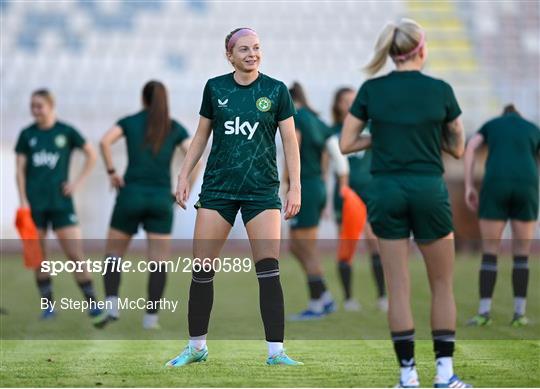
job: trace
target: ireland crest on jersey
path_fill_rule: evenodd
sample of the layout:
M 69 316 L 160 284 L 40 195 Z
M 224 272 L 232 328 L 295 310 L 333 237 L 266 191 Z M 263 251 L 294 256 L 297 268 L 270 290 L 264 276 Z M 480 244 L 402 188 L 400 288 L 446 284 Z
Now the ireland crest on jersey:
M 256 108 L 262 112 L 266 112 L 270 110 L 272 104 L 270 99 L 266 97 L 260 97 L 256 102 Z
M 67 141 L 65 135 L 61 134 L 59 135 L 57 135 L 54 140 L 55 144 L 58 148 L 62 148 L 66 145 Z

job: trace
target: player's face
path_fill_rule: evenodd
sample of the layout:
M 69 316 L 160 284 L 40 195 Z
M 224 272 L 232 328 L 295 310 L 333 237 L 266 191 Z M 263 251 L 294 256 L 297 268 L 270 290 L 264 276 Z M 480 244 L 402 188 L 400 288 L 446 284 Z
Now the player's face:
M 262 55 L 259 40 L 257 36 L 250 35 L 239 38 L 232 50 L 228 55 L 229 60 L 236 70 L 243 72 L 250 72 L 257 71 L 259 67 Z
M 33 116 L 37 123 L 43 123 L 48 122 L 53 115 L 53 108 L 49 102 L 44 98 L 40 96 L 33 96 L 31 99 L 31 112 Z
M 354 101 L 356 94 L 354 91 L 347 91 L 342 94 L 339 100 L 338 105 L 340 112 L 345 115 L 347 114 Z

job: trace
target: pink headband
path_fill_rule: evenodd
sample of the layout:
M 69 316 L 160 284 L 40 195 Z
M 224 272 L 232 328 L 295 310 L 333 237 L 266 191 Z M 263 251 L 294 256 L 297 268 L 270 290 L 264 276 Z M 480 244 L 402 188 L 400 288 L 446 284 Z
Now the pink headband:
M 230 38 L 227 44 L 227 51 L 230 52 L 240 37 L 251 35 L 256 36 L 257 36 L 257 33 L 253 30 L 249 28 L 242 28 L 233 34 Z
M 425 43 L 425 35 L 424 31 L 421 31 L 420 39 L 418 44 L 414 49 L 407 53 L 393 56 L 392 57 L 394 60 L 401 61 L 408 59 L 415 55 L 421 50 Z

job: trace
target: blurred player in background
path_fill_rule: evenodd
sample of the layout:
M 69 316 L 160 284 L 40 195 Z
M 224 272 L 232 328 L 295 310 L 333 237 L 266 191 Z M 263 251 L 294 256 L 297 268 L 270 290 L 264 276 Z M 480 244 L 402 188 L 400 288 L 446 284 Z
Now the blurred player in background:
M 38 230 L 44 257 L 47 231 L 51 225 L 68 260 L 75 261 L 84 260 L 81 233 L 73 203 L 72 196 L 81 186 L 95 164 L 96 154 L 93 148 L 75 128 L 57 119 L 54 96 L 47 89 L 41 89 L 34 92 L 31 97 L 31 112 L 35 122 L 21 132 L 15 147 L 16 157 L 16 176 L 21 208 L 30 208 L 33 220 Z M 53 300 L 50 274 L 39 267 L 36 271 L 36 280 L 42 301 L 47 301 L 47 307 L 42 312 L 42 318 L 50 318 L 56 315 L 52 307 Z M 74 276 L 87 301 L 95 301 L 95 295 L 90 273 L 85 269 L 83 272 L 75 272 Z M 68 181 L 71 154 L 74 149 L 81 149 L 85 156 L 85 163 L 80 172 L 74 180 Z M 98 308 L 89 310 L 89 316 L 97 316 L 101 312 Z
M 453 372 L 453 356 L 455 339 L 456 311 L 452 286 L 455 251 L 451 210 L 446 185 L 443 179 L 442 149 L 459 159 L 464 151 L 464 132 L 460 117 L 461 111 L 450 85 L 443 81 L 426 76 L 421 71 L 427 58 L 427 50 L 424 31 L 415 21 L 404 19 L 397 24 L 390 23 L 382 31 L 377 41 L 374 56 L 366 68 L 367 75 L 374 75 L 383 67 L 390 55 L 397 69 L 384 76 L 368 80 L 362 85 L 345 121 L 340 143 L 343 153 L 355 152 L 364 148 L 359 135 L 369 121 L 372 139 L 372 155 L 369 218 L 378 241 L 389 295 L 388 319 L 395 351 L 400 367 L 400 387 L 419 387 L 414 355 L 414 326 L 410 303 L 410 278 L 407 264 L 410 232 L 412 232 L 425 261 L 432 296 L 431 323 L 436 363 L 435 387 L 467 387 Z
M 510 325 L 519 327 L 528 324 L 525 314 L 529 275 L 528 262 L 539 206 L 539 191 L 538 158 L 540 150 L 540 128 L 523 118 L 512 104 L 505 107 L 502 115 L 485 123 L 478 132 L 468 142 L 465 157 L 465 179 L 466 191 L 465 200 L 469 209 L 478 213 L 482 239 L 483 251 L 479 279 L 480 302 L 478 312 L 467 324 L 477 326 L 489 325 L 492 321 L 490 315 L 492 298 L 497 276 L 497 257 L 499 250 L 501 237 L 506 224 L 509 219 L 512 231 L 512 241 L 513 263 L 512 280 L 514 300 L 514 315 Z M 483 145 L 487 145 L 488 153 L 480 197 L 474 186 L 474 168 L 476 151 Z
M 325 184 L 323 178 L 323 154 L 328 151 L 338 170 L 339 188 L 348 185 L 348 175 L 349 171 L 347 161 L 340 152 L 337 138 L 329 127 L 320 120 L 318 116 L 308 103 L 304 90 L 299 83 L 294 83 L 289 90 L 297 111 L 294 120 L 300 150 L 302 198 L 302 206 L 299 213 L 290 221 L 290 247 L 293 254 L 299 261 L 306 273 L 310 300 L 307 309 L 296 315 L 292 316 L 290 320 L 307 320 L 320 318 L 335 310 L 335 303 L 324 281 L 323 270 L 320 257 L 317 252 L 318 224 L 327 199 Z
M 285 219 L 289 219 L 298 213 L 300 206 L 300 164 L 293 117 L 295 110 L 286 86 L 281 82 L 258 72 L 262 54 L 258 36 L 251 28 L 240 28 L 229 33 L 225 40 L 226 55 L 235 72 L 209 79 L 204 89 L 198 128 L 179 175 L 177 190 L 177 202 L 185 209 L 190 188 L 188 178 L 204 150 L 212 133 L 213 139 L 199 199 L 195 205 L 197 212 L 194 236 L 194 258 L 211 259 L 218 258 L 239 210 L 249 238 L 259 284 L 260 309 L 268 348 L 267 365 L 301 365 L 287 356 L 283 348 L 284 332 L 284 302 L 279 273 L 279 254 L 281 233 L 279 183 L 276 160 L 275 134 L 279 126 L 289 177 L 285 208 Z M 212 263 L 210 267 L 193 268 L 188 307 L 189 343 L 182 353 L 167 363 L 170 368 L 206 360 L 208 353 L 206 339 L 213 300 L 213 280 L 215 273 Z
M 148 236 L 147 260 L 160 261 L 170 258 L 170 240 L 173 221 L 173 199 L 171 195 L 170 168 L 177 146 L 187 153 L 191 140 L 186 129 L 170 116 L 167 92 L 165 85 L 158 81 L 148 81 L 142 91 L 142 110 L 118 121 L 102 138 L 100 144 L 103 158 L 112 187 L 118 191 L 107 238 L 104 281 L 106 299 L 112 307 L 95 320 L 94 325 L 99 328 L 119 318 L 118 301 L 121 274 L 116 263 L 124 256 L 131 240 L 141 223 Z M 159 268 L 150 272 L 148 283 L 148 301 L 158 302 L 163 295 L 166 279 L 166 269 Z M 124 136 L 127 145 L 128 159 L 128 166 L 123 178 L 119 175 L 114 167 L 111 146 Z M 142 322 L 145 329 L 159 329 L 157 310 L 148 308 Z
M 371 161 L 371 150 L 363 150 L 348 156 L 348 160 L 350 168 L 349 179 L 349 185 L 367 205 L 369 192 L 368 187 L 372 178 L 370 171 Z M 378 299 L 377 304 L 381 311 L 386 312 L 388 307 L 384 282 L 384 276 L 376 238 L 371 229 L 370 225 L 366 222 L 365 231 L 365 238 L 371 258 L 372 273 L 376 282 Z M 332 129 L 335 134 L 340 136 L 344 120 L 354 100 L 356 93 L 352 88 L 344 87 L 337 90 L 334 96 L 332 108 L 333 125 Z M 354 252 L 352 256 L 345 258 L 338 258 L 338 269 L 345 296 L 344 309 L 348 311 L 358 311 L 361 307 L 358 301 L 352 297 L 352 262 L 354 258 Z M 335 217 L 337 226 L 341 229 L 343 200 L 340 194 L 339 181 L 336 181 L 333 200 Z

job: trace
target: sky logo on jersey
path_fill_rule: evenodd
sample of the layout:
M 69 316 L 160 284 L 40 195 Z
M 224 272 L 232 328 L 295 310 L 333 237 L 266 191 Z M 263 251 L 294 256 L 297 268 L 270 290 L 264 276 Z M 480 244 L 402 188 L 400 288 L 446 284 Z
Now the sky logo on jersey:
M 223 101 L 218 98 L 218 106 L 219 108 L 223 108 L 227 107 L 228 101 L 228 99 L 226 99 Z
M 55 168 L 60 157 L 60 153 L 50 153 L 44 150 L 40 151 L 32 155 L 32 161 L 34 166 L 37 167 L 47 166 L 51 169 Z
M 240 123 L 240 117 L 235 117 L 235 121 L 226 121 L 224 124 L 226 130 L 225 133 L 227 135 L 240 135 L 238 134 L 247 135 L 247 140 L 251 140 L 260 122 L 256 122 L 253 126 L 247 121 Z

